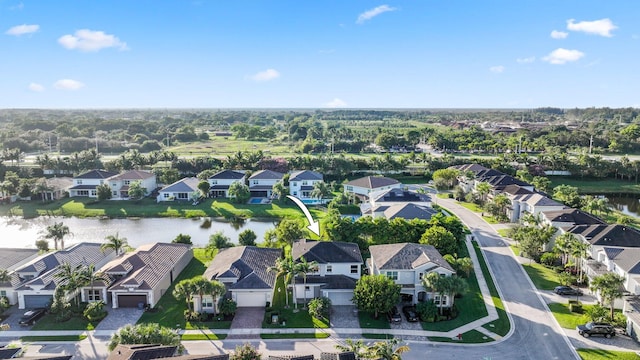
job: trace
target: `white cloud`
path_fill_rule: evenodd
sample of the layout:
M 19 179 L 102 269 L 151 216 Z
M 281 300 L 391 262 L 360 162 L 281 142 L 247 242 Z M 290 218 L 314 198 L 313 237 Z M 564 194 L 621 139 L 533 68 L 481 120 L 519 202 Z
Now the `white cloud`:
M 573 31 L 584 32 L 588 34 L 592 34 L 607 37 L 612 37 L 611 31 L 619 28 L 613 24 L 609 18 L 602 19 L 593 21 L 582 21 L 576 23 L 574 19 L 567 20 L 567 29 Z
M 94 31 L 87 29 L 76 30 L 74 35 L 67 34 L 58 39 L 58 43 L 67 49 L 85 51 L 85 52 L 98 51 L 104 48 L 116 47 L 120 50 L 127 50 L 127 45 L 118 38 L 113 35 L 104 33 L 103 31 Z
M 388 12 L 394 11 L 397 9 L 386 5 L 381 5 L 379 6 L 374 8 L 366 11 L 360 14 L 357 19 L 356 22 L 358 24 L 362 24 L 368 20 L 369 20 L 383 13 Z
M 56 81 L 53 86 L 57 89 L 60 90 L 78 90 L 84 87 L 85 85 L 81 82 L 71 79 L 63 79 Z
M 343 108 L 347 107 L 347 103 L 344 101 L 338 98 L 334 98 L 334 99 L 326 103 L 325 102 L 325 107 L 332 108 Z
M 28 87 L 29 90 L 35 92 L 43 92 L 45 89 L 43 85 L 36 83 L 30 83 Z
M 577 50 L 570 50 L 562 48 L 558 48 L 550 53 L 550 54 L 543 58 L 543 60 L 548 62 L 552 64 L 564 64 L 568 62 L 573 62 L 578 60 L 586 55 L 582 52 Z
M 504 66 L 500 65 L 496 66 L 493 66 L 488 69 L 493 73 L 500 73 L 504 72 L 505 68 Z
M 523 64 L 524 63 L 534 63 L 536 58 L 532 56 L 533 57 L 521 58 L 516 59 L 516 62 Z
M 550 33 L 551 38 L 558 39 L 566 39 L 569 34 L 566 32 L 554 30 Z
M 267 69 L 267 70 L 259 72 L 253 75 L 248 77 L 250 79 L 257 82 L 263 82 L 270 81 L 276 79 L 280 77 L 280 73 L 277 70 L 273 69 Z
M 24 25 L 20 25 L 12 27 L 5 32 L 5 34 L 17 36 L 21 36 L 21 35 L 34 33 L 38 31 L 39 29 L 39 25 L 32 25 L 22 24 Z

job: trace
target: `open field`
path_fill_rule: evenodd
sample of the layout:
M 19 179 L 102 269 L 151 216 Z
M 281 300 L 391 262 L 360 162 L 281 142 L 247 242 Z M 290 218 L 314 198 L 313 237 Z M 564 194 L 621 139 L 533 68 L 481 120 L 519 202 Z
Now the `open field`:
M 551 188 L 560 185 L 568 185 L 577 187 L 580 194 L 621 194 L 625 193 L 632 194 L 640 194 L 640 184 L 630 181 L 626 181 L 611 179 L 584 179 L 564 177 L 551 176 L 547 178 L 551 179 Z

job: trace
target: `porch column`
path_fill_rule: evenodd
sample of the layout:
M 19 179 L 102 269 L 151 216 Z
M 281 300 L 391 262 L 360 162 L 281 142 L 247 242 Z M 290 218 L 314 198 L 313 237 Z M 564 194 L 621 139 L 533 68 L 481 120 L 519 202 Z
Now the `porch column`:
M 112 308 L 114 309 L 118 308 L 118 303 L 117 294 L 114 292 L 112 292 Z
M 202 308 L 201 304 L 200 299 L 199 297 L 192 297 L 194 309 L 195 312 L 202 312 Z

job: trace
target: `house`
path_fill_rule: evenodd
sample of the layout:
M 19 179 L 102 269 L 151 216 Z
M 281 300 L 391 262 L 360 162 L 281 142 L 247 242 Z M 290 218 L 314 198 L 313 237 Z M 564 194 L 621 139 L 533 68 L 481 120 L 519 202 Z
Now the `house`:
M 179 350 L 177 345 L 143 344 L 138 345 L 120 344 L 109 354 L 107 360 L 149 360 L 170 358 L 176 360 L 229 360 L 229 354 L 215 355 L 177 355 Z
M 73 185 L 69 189 L 69 197 L 88 197 L 97 198 L 96 186 L 104 184 L 108 178 L 117 175 L 117 173 L 103 170 L 92 170 L 79 175 L 73 178 Z
M 129 198 L 128 190 L 131 183 L 136 181 L 140 181 L 141 185 L 145 190 L 145 196 L 149 196 L 158 186 L 157 185 L 156 175 L 150 172 L 138 170 L 131 170 L 108 178 L 107 181 L 112 191 L 112 195 L 111 199 L 120 200 Z
M 433 216 L 439 212 L 430 207 L 413 203 L 402 203 L 404 204 L 384 205 L 379 205 L 371 209 L 369 213 L 362 215 L 370 215 L 375 218 L 378 217 L 383 217 L 388 220 L 392 220 L 396 218 L 400 218 L 408 220 L 419 219 L 428 221 Z
M 311 193 L 313 190 L 315 184 L 318 183 L 323 182 L 323 175 L 317 172 L 308 170 L 303 170 L 299 171 L 295 171 L 290 174 L 289 183 L 289 194 L 293 196 L 297 197 L 303 200 L 308 199 L 312 199 Z
M 155 243 L 140 246 L 134 251 L 123 254 L 101 267 L 99 271 L 109 277 L 107 284 L 102 282 L 82 288 L 82 300 L 88 302 L 101 300 L 112 305 L 112 308 L 138 307 L 142 304 L 154 307 L 180 273 L 186 267 L 193 257 L 193 252 L 189 244 Z
M 578 225 L 605 225 L 606 223 L 601 219 L 591 214 L 575 208 L 565 208 L 560 210 L 546 211 L 541 211 L 540 218 L 542 225 L 549 225 L 558 228 L 566 228 Z
M 371 210 L 380 206 L 385 206 L 387 207 L 392 205 L 412 203 L 423 206 L 431 207 L 431 197 L 426 194 L 422 194 L 404 189 L 400 188 L 391 188 L 370 193 L 368 201 L 364 202 L 360 204 L 361 213 L 364 214 L 371 215 Z
M 210 185 L 209 196 L 215 198 L 219 197 L 226 198 L 230 198 L 228 191 L 231 185 L 235 182 L 239 182 L 243 184 L 246 182 L 246 175 L 244 171 L 232 170 L 221 170 L 207 179 Z
M 276 274 L 267 270 L 276 264 L 276 260 L 282 256 L 282 249 L 262 248 L 251 246 L 237 246 L 220 250 L 204 273 L 205 280 L 218 280 L 224 284 L 231 299 L 236 302 L 238 307 L 263 307 L 272 300 Z M 213 312 L 214 300 L 209 296 L 204 296 L 202 305 L 198 304 L 198 299 L 194 297 L 196 311 Z
M 249 177 L 249 186 L 251 197 L 266 198 L 272 198 L 272 189 L 275 184 L 283 179 L 284 174 L 277 172 L 269 170 L 261 170 L 256 172 Z
M 371 193 L 388 189 L 399 188 L 403 185 L 398 180 L 391 178 L 379 176 L 368 176 L 363 178 L 355 179 L 344 184 L 344 192 L 348 194 L 354 194 L 363 198 L 368 198 Z
M 519 194 L 511 197 L 512 207 L 511 206 L 510 221 L 512 222 L 516 222 L 526 214 L 530 214 L 537 217 L 541 212 L 548 211 L 558 211 L 563 209 L 567 206 L 539 193 L 532 192 L 528 194 Z
M 80 243 L 65 249 L 49 253 L 30 262 L 16 269 L 15 272 L 19 279 L 19 284 L 16 288 L 19 309 L 45 307 L 51 304 L 56 287 L 61 285 L 63 280 L 55 276 L 60 272 L 60 265 L 67 263 L 73 267 L 94 264 L 96 268 L 100 268 L 115 256 L 115 252 L 110 249 L 102 251 L 100 243 Z M 76 294 L 68 294 L 72 297 Z
M 44 183 L 46 187 L 46 190 L 40 193 L 41 200 L 46 201 L 52 201 L 61 199 L 69 195 L 69 190 L 73 185 L 73 179 L 70 177 L 55 177 L 53 178 L 43 178 Z
M 296 289 L 295 293 L 298 300 L 310 299 L 318 297 L 326 297 L 330 299 L 333 305 L 352 305 L 353 292 L 357 281 L 360 277 L 363 260 L 361 253 L 357 244 L 344 242 L 330 241 L 319 241 L 303 239 L 294 242 L 291 251 L 293 259 L 298 262 L 303 258 L 308 262 L 317 262 L 319 270 L 306 276 L 306 287 L 303 278 L 299 276 L 296 279 Z
M 422 277 L 429 272 L 435 272 L 443 276 L 453 276 L 456 272 L 433 246 L 413 243 L 396 243 L 398 244 L 374 245 L 369 247 L 371 257 L 367 264 L 370 274 L 375 275 L 384 274 L 401 286 L 401 294 L 409 295 L 414 303 L 430 300 L 432 295 L 422 284 Z M 452 297 L 447 295 L 433 295 L 433 302 L 440 307 L 450 307 L 453 303 Z
M 3 248 L 0 252 L 0 269 L 6 270 L 10 278 L 9 281 L 4 282 L 0 282 L 0 297 L 7 297 L 11 305 L 17 304 L 17 294 L 14 288 L 19 284 L 19 278 L 15 271 L 16 269 L 38 257 L 39 251 L 36 249 L 20 248 Z
M 200 180 L 194 177 L 190 177 L 188 178 L 184 178 L 162 188 L 156 198 L 157 202 L 166 201 L 173 201 L 175 200 L 188 201 L 198 197 L 199 195 L 199 190 L 197 186 Z

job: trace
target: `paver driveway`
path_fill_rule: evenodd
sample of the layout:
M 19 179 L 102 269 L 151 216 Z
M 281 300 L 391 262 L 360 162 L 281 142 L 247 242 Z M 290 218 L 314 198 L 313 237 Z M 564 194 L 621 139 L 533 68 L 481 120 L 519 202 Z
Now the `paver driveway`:
M 265 312 L 265 307 L 243 307 L 238 309 L 235 315 L 231 325 L 231 329 L 260 329 L 262 326 L 262 322 L 264 318 Z

